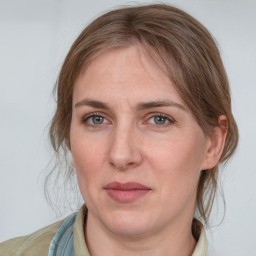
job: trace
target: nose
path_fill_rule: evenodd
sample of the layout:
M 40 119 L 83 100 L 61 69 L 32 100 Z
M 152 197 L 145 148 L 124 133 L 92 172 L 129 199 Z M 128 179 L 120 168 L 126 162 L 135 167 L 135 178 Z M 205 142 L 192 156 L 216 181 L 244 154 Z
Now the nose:
M 131 168 L 137 167 L 142 161 L 142 156 L 140 148 L 140 144 L 141 140 L 137 130 L 133 129 L 127 125 L 125 126 L 123 125 L 116 128 L 113 132 L 111 139 L 110 147 L 108 156 L 109 158 L 109 163 L 117 169 L 120 170 L 125 170 Z

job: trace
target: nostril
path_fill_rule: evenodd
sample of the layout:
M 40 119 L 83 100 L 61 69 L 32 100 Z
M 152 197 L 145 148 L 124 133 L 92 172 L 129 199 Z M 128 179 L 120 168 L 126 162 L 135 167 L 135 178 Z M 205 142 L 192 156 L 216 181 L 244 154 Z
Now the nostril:
M 125 163 L 126 162 L 121 163 L 121 162 L 110 161 L 111 166 L 115 167 L 117 169 L 121 170 L 125 170 L 130 167 L 135 165 L 135 162 L 131 162 Z

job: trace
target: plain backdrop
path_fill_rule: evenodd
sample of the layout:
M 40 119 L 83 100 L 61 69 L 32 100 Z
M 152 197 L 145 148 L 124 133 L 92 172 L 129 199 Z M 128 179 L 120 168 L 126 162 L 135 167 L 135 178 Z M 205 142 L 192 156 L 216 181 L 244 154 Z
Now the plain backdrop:
M 43 192 L 44 170 L 52 156 L 47 135 L 49 122 L 52 116 L 54 108 L 54 100 L 51 95 L 52 89 L 65 56 L 76 37 L 89 22 L 107 10 L 120 5 L 138 3 L 153 3 L 149 1 L 140 1 L 130 2 L 118 0 L 105 1 L 99 0 L 0 0 L 0 242 L 13 237 L 28 234 L 54 221 L 55 216 L 45 201 Z M 225 218 L 222 224 L 207 231 L 209 239 L 221 256 L 228 255 L 236 256 L 255 255 L 256 205 L 256 169 L 255 164 L 256 156 L 256 86 L 255 82 L 256 66 L 256 0 L 172 0 L 167 2 L 185 10 L 205 25 L 210 31 L 218 42 L 224 63 L 229 77 L 233 102 L 233 111 L 239 127 L 240 135 L 239 147 L 235 155 L 221 174 L 227 209 Z M 220 216 L 224 207 L 219 207 Z

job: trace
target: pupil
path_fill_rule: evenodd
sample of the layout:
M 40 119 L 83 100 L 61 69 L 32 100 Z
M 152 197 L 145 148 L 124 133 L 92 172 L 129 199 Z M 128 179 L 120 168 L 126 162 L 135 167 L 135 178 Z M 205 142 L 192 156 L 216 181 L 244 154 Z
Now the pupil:
M 103 118 L 98 116 L 94 117 L 93 118 L 93 123 L 96 124 L 102 123 Z
M 164 124 L 165 122 L 165 118 L 163 117 L 155 117 L 155 122 L 158 124 Z

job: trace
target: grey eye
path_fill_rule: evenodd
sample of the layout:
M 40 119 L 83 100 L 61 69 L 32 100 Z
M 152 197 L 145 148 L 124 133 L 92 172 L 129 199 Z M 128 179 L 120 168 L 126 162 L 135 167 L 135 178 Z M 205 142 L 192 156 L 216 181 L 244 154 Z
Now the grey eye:
M 98 116 L 94 116 L 90 118 L 92 118 L 92 123 L 95 124 L 102 124 L 104 120 L 104 117 Z
M 165 123 L 167 120 L 167 118 L 165 117 L 155 116 L 154 118 L 154 122 L 157 124 L 165 124 Z

